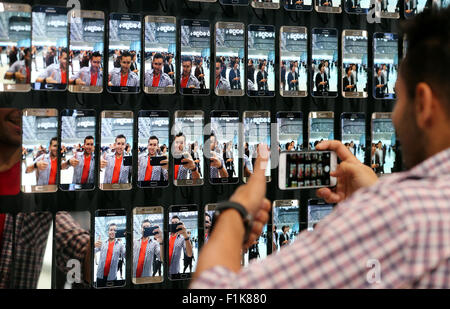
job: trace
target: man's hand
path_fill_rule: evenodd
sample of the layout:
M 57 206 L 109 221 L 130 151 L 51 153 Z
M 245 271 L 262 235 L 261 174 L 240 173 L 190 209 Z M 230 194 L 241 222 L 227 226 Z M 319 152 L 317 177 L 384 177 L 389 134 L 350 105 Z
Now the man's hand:
M 106 152 L 105 152 L 100 160 L 100 168 L 103 169 L 107 166 L 106 156 Z
M 71 166 L 75 167 L 79 165 L 79 159 L 78 161 L 77 151 L 75 151 L 75 153 L 73 157 L 68 161 Z
M 186 228 L 183 222 L 180 221 L 181 225 L 180 224 L 177 228 L 177 233 L 185 238 L 189 238 L 188 237 L 187 233 Z
M 214 153 L 213 153 L 210 159 L 210 165 L 213 167 L 218 168 L 222 165 L 220 160 L 218 159 Z
M 245 247 L 249 247 L 261 235 L 263 227 L 267 222 L 269 218 L 269 212 L 271 209 L 271 202 L 265 197 L 266 193 L 266 182 L 265 171 L 268 163 L 269 153 L 270 153 L 267 147 L 260 143 L 259 148 L 260 157 L 259 155 L 256 161 L 254 168 L 254 172 L 246 184 L 239 187 L 230 198 L 230 201 L 241 204 L 254 219 L 252 230 L 248 241 Z
M 49 164 L 45 161 L 44 162 L 44 157 L 42 157 L 42 159 L 40 161 L 36 162 L 36 165 L 39 171 L 42 171 L 47 169 Z
M 168 159 L 164 159 L 166 160 L 163 160 L 160 162 L 163 169 L 169 170 L 168 169 Z
M 330 173 L 330 175 L 337 178 L 337 185 L 334 189 L 326 188 L 322 188 L 317 190 L 316 194 L 327 202 L 330 203 L 338 203 L 348 198 L 356 191 L 361 188 L 370 186 L 374 184 L 378 181 L 378 178 L 371 168 L 363 164 L 339 141 L 334 140 L 332 141 L 323 141 L 316 146 L 317 150 L 323 151 L 327 150 L 334 151 L 342 162 L 338 166 L 337 170 Z
M 154 230 L 154 234 L 155 232 L 154 236 L 156 241 L 161 244 L 163 242 L 162 238 L 162 234 L 160 228 L 159 230 L 159 226 L 158 228 Z
M 181 160 L 182 163 L 186 163 L 182 165 L 184 166 L 184 167 L 191 170 L 195 168 L 196 167 L 195 163 L 192 159 L 192 157 L 188 154 L 187 153 L 185 154 L 183 154 L 183 157 L 185 157 Z M 186 156 L 185 158 L 186 155 L 186 154 L 187 154 L 187 158 Z
M 102 244 L 101 238 L 99 234 L 98 240 L 95 242 L 94 246 L 95 244 L 95 248 L 101 248 Z
M 46 78 L 46 83 L 50 84 L 54 84 L 59 83 L 55 80 L 56 72 L 55 70 L 50 77 Z
M 85 74 L 81 72 L 80 74 L 80 78 L 76 79 L 75 82 L 76 85 L 85 85 L 87 84 L 83 81 L 84 75 Z

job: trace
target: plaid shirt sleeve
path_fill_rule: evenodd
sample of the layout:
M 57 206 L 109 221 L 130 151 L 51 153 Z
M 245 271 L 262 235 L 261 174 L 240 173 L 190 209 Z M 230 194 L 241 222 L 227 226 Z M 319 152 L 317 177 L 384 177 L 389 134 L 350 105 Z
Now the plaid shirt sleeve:
M 222 266 L 217 266 L 203 272 L 190 288 L 232 288 L 236 289 L 297 288 L 404 288 L 429 287 L 450 288 L 450 209 L 449 205 L 450 193 L 450 149 L 410 172 L 400 173 L 383 178 L 377 185 L 361 190 L 335 208 L 333 212 L 319 223 L 314 231 L 301 233 L 293 244 L 270 256 L 265 261 L 252 263 L 238 273 L 234 273 Z M 375 275 L 378 269 L 379 278 Z

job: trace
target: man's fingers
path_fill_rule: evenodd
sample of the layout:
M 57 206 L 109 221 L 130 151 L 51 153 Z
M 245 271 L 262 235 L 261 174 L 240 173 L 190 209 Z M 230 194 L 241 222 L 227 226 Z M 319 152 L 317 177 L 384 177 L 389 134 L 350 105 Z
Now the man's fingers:
M 348 150 L 342 142 L 335 140 L 325 140 L 316 145 L 316 149 L 319 150 L 328 150 L 336 152 L 337 156 L 343 161 L 359 162 L 357 158 Z
M 334 192 L 328 188 L 321 188 L 316 191 L 316 195 L 321 198 L 325 200 L 328 203 L 336 203 L 340 202 L 343 198 L 342 196 L 337 193 Z
M 264 197 L 265 195 L 266 187 L 266 183 L 265 172 L 268 163 L 269 153 L 266 147 L 261 147 L 262 145 L 261 144 L 259 148 L 260 150 L 260 154 L 256 160 L 254 168 L 254 172 L 252 176 L 250 178 L 248 182 L 248 185 L 254 189 L 255 189 L 255 192 L 261 192 L 261 189 Z

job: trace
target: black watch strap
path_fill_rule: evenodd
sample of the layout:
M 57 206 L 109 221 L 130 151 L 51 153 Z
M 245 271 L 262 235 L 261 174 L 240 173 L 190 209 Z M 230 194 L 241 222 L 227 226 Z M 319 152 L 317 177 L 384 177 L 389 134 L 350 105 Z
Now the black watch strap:
M 249 238 L 253 223 L 253 218 L 241 204 L 234 202 L 229 201 L 225 201 L 218 204 L 215 210 L 215 217 L 219 216 L 221 212 L 222 212 L 227 209 L 234 209 L 238 211 L 243 221 L 245 233 L 244 238 L 243 244 L 246 244 Z

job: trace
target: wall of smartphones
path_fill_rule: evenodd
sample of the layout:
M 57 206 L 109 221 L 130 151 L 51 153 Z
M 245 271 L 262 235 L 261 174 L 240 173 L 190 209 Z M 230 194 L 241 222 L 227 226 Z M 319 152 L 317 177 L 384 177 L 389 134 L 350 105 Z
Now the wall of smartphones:
M 315 97 L 325 97 L 366 98 L 370 95 L 377 99 L 395 99 L 394 89 L 399 63 L 399 39 L 396 33 L 374 33 L 371 39 L 366 30 L 343 30 L 340 36 L 335 28 L 312 28 L 309 35 L 306 27 L 281 27 L 278 35 L 274 26 L 224 22 L 217 22 L 212 32 L 209 20 L 182 19 L 178 29 L 176 17 L 149 16 L 113 13 L 106 17 L 103 11 L 70 11 L 66 8 L 3 3 L 2 20 L 7 31 L 0 35 L 1 52 L 0 57 L 0 91 L 26 91 L 32 90 L 65 91 L 80 93 L 101 93 L 105 87 L 110 93 L 138 93 L 143 89 L 145 93 L 174 94 L 178 86 L 182 95 L 209 95 L 212 91 L 219 96 L 241 96 L 245 94 L 252 97 L 274 97 L 277 88 L 282 97 L 304 97 L 310 94 Z M 373 58 L 368 60 L 369 38 L 372 42 Z M 280 43 L 279 51 L 275 51 L 275 41 L 278 36 Z M 178 38 L 180 42 L 180 60 L 177 49 Z M 278 71 L 275 64 L 277 59 L 281 65 Z M 342 58 L 338 57 L 340 47 L 342 52 Z M 308 43 L 312 47 L 309 55 Z

